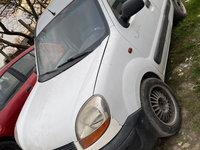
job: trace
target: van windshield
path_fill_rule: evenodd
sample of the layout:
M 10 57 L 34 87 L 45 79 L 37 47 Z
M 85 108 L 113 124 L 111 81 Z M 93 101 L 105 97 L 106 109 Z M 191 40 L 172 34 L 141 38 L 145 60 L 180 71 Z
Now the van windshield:
M 35 41 L 36 49 L 38 66 L 39 74 L 39 81 L 44 81 L 49 79 L 66 69 L 78 62 L 98 46 L 100 45 L 103 40 L 108 34 L 108 28 L 105 19 L 98 3 L 96 0 L 75 0 L 58 14 L 39 34 L 36 38 L 36 43 Z

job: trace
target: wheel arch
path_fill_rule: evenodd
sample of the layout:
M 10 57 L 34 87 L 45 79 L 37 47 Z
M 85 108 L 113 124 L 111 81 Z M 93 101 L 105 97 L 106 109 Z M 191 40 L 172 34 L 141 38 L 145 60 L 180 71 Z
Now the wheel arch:
M 148 72 L 144 74 L 142 78 L 141 83 L 146 79 L 151 78 L 156 78 L 161 80 L 161 79 L 156 73 L 152 72 Z
M 143 76 L 140 83 L 140 91 L 141 93 L 141 88 L 142 84 L 145 80 L 150 78 L 154 78 L 158 79 L 162 81 L 162 79 L 163 78 L 159 77 L 159 75 L 153 72 L 146 72 Z M 140 94 L 140 98 L 141 100 L 141 96 Z
M 148 78 L 153 78 L 151 77 L 157 78 L 163 81 L 164 79 L 164 77 L 162 73 L 153 65 L 152 60 L 141 58 L 137 58 L 130 62 L 129 63 L 126 67 L 123 74 L 123 88 L 122 86 L 123 92 L 123 97 L 125 106 L 128 114 L 130 114 L 141 108 L 140 91 L 141 86 L 142 82 L 143 81 Z

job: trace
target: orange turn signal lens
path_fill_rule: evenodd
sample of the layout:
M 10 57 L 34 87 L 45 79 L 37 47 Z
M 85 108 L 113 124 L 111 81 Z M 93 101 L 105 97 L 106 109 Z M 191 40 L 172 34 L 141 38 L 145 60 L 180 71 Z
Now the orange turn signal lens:
M 130 54 L 134 51 L 133 50 L 132 48 L 129 48 L 128 51 Z
M 86 137 L 80 140 L 80 142 L 83 148 L 87 148 L 88 147 L 98 140 L 103 134 L 106 130 L 109 124 L 110 120 L 110 118 L 108 118 L 99 128 L 92 133 Z

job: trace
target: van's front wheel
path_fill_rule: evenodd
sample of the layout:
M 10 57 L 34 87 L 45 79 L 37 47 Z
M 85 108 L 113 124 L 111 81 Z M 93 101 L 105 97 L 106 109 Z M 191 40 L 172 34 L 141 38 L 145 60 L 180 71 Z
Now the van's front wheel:
M 158 134 L 160 137 L 164 137 L 169 136 L 174 134 L 179 130 L 181 122 L 181 115 L 179 106 L 175 97 L 173 93 L 167 85 L 163 82 L 162 81 L 155 78 L 150 78 L 143 81 L 141 87 L 141 101 L 143 109 L 149 121 L 156 130 Z
M 174 12 L 174 20 L 176 21 L 180 21 L 181 20 L 186 16 L 187 12 L 187 11 L 182 1 L 183 0 L 173 0 Z

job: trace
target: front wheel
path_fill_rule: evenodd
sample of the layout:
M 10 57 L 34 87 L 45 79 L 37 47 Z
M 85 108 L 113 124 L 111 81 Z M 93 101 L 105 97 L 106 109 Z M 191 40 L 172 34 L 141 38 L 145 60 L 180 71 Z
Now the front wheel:
M 174 11 L 174 20 L 176 21 L 180 21 L 181 20 L 186 16 L 187 12 L 187 11 L 182 1 L 183 0 L 171 0 L 173 1 Z
M 157 132 L 159 137 L 164 137 L 169 136 L 174 134 L 179 130 L 181 122 L 181 117 L 180 108 L 174 95 L 170 88 L 163 82 L 162 81 L 155 78 L 150 78 L 143 81 L 141 87 L 141 101 L 144 112 L 152 126 L 154 127 Z
M 21 150 L 17 144 L 15 143 L 17 142 L 11 141 L 4 141 L 0 142 L 0 150 Z

